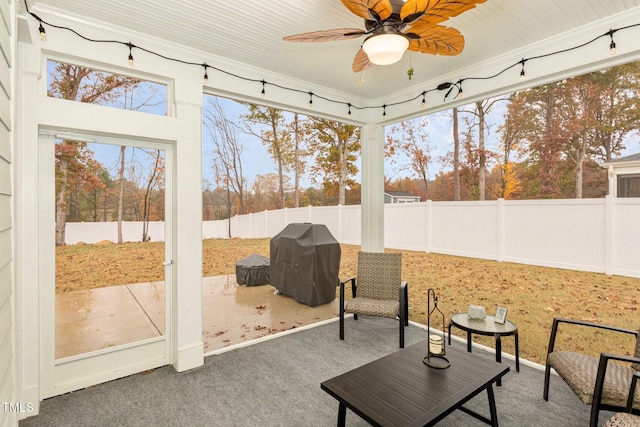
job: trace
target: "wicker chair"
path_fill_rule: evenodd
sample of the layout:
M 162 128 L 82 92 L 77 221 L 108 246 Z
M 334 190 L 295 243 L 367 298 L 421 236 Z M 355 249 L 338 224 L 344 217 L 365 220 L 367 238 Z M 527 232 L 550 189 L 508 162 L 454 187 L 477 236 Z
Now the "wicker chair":
M 358 314 L 382 317 L 399 318 L 399 347 L 404 348 L 404 328 L 408 323 L 408 284 L 401 281 L 401 253 L 382 253 L 358 252 L 357 276 L 340 282 L 340 339 L 344 340 L 344 313 L 354 313 L 354 319 L 358 319 Z M 352 299 L 345 302 L 345 285 L 351 281 Z
M 638 331 L 625 329 L 582 321 L 556 318 L 553 322 L 546 362 L 544 382 L 543 398 L 548 401 L 549 389 L 550 371 L 552 367 L 584 404 L 591 405 L 590 427 L 596 427 L 598 423 L 598 417 L 600 409 L 618 411 L 627 409 L 629 393 L 635 373 L 640 370 L 640 340 Z M 636 337 L 636 343 L 633 357 L 606 353 L 602 353 L 598 358 L 574 352 L 564 351 L 556 351 L 554 347 L 558 328 L 561 324 L 569 324 L 632 335 Z M 635 390 L 632 402 L 629 406 L 629 414 L 620 416 L 624 419 L 632 414 L 640 414 L 640 390 Z M 609 363 L 611 360 L 625 363 Z
M 640 371 L 636 371 L 632 380 L 628 396 L 626 412 L 617 413 L 605 423 L 604 427 L 640 427 L 640 416 L 632 415 L 631 413 L 633 402 L 633 397 L 635 393 L 637 383 L 640 378 Z

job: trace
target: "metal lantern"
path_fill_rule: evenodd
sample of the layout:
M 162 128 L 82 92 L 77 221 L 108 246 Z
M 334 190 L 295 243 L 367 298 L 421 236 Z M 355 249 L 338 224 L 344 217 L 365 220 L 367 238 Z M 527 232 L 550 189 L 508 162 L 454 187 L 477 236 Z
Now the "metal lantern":
M 445 329 L 445 320 L 444 313 L 438 307 L 438 298 L 432 288 L 429 288 L 428 293 L 427 327 L 428 337 L 427 354 L 422 361 L 429 366 L 438 369 L 443 369 L 450 366 L 450 361 L 446 358 Z M 432 332 L 431 328 L 432 320 L 441 328 L 440 334 Z

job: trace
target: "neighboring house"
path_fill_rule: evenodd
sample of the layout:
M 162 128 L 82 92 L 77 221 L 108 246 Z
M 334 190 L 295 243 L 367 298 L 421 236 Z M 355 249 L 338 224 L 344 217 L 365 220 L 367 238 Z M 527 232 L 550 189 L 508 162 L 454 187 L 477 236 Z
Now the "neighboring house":
M 607 162 L 600 165 L 608 170 L 609 188 L 608 194 L 618 197 L 640 197 L 640 153 L 627 156 Z
M 384 191 L 384 204 L 393 203 L 415 203 L 421 201 L 421 197 L 414 193 L 403 191 Z

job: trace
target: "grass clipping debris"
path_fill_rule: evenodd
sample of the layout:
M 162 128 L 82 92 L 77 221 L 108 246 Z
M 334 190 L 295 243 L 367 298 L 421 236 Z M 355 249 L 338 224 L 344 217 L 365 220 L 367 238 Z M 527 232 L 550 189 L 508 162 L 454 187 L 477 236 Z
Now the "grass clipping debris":
M 409 306 L 410 320 L 426 325 L 427 290 L 433 288 L 439 298 L 439 307 L 447 318 L 456 313 L 466 312 L 469 304 L 485 306 L 487 314 L 493 315 L 499 306 L 508 308 L 507 319 L 517 324 L 520 340 L 520 357 L 544 364 L 553 317 L 577 319 L 637 330 L 640 325 L 638 310 L 640 298 L 640 279 L 584 272 L 410 251 L 390 251 L 403 253 L 403 279 L 409 283 Z M 56 250 L 56 292 L 61 293 L 99 287 L 164 280 L 164 242 L 137 243 L 59 246 Z M 235 262 L 254 253 L 269 257 L 269 239 L 211 239 L 203 241 L 203 275 L 208 276 L 235 274 Z M 556 348 L 583 352 L 596 356 L 603 352 L 631 355 L 633 351 L 633 336 L 623 337 L 619 334 L 599 331 L 593 332 L 581 327 L 562 326 Z M 356 275 L 358 246 L 342 245 L 340 277 L 344 278 Z M 504 338 L 503 351 L 514 354 L 513 339 Z M 495 341 L 490 337 L 474 337 L 475 341 L 493 347 Z M 462 332 L 453 328 L 452 333 L 463 336 Z

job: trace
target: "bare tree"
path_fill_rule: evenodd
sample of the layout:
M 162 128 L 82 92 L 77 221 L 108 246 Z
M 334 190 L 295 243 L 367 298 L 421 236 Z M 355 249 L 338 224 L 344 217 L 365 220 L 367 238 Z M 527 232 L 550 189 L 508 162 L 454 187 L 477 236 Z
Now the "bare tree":
M 214 145 L 214 154 L 219 165 L 222 170 L 226 180 L 225 184 L 228 191 L 229 204 L 231 190 L 237 196 L 238 202 L 238 210 L 239 214 L 245 214 L 245 193 L 246 183 L 243 174 L 242 157 L 243 147 L 239 137 L 240 127 L 226 116 L 224 110 L 216 98 L 213 97 L 208 100 L 208 108 L 205 108 L 203 115 L 204 125 L 209 133 Z M 231 209 L 231 203 L 228 208 Z

